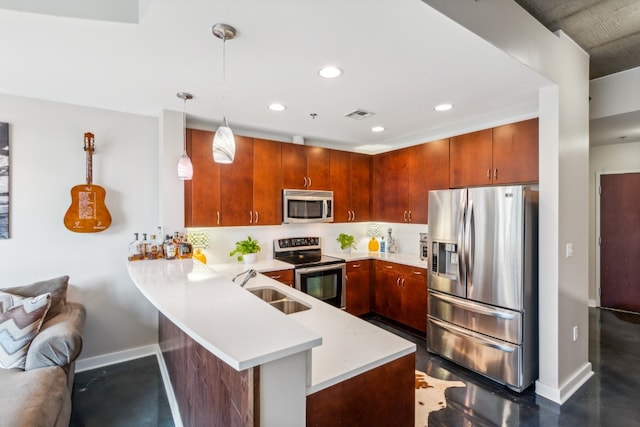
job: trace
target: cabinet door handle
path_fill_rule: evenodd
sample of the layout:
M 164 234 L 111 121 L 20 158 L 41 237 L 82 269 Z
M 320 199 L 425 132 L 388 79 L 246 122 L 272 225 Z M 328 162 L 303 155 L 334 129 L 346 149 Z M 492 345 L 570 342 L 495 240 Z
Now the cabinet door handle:
M 258 211 L 255 211 L 255 224 L 257 224 L 259 220 L 259 216 Z
M 494 180 L 497 180 L 498 176 L 498 171 L 496 167 L 494 170 Z
M 276 280 L 281 278 L 283 276 L 279 275 L 272 275 L 268 277 L 271 277 L 269 278 L 275 279 L 276 279 Z
M 355 221 L 356 217 L 355 211 L 352 211 L 353 216 L 352 221 Z
M 253 213 L 254 212 L 250 211 L 250 224 L 253 223 Z
M 358 268 L 362 265 L 359 264 L 352 264 L 352 268 Z
M 312 184 L 312 182 L 311 177 L 308 177 L 308 188 L 311 188 Z
M 404 211 L 403 218 L 404 222 L 407 222 L 407 211 Z
M 307 179 L 308 178 L 304 177 L 303 176 L 304 182 L 303 186 L 306 188 L 307 186 Z
M 418 271 L 412 271 L 412 274 L 417 275 L 422 275 L 422 272 Z
M 410 223 L 412 220 L 411 215 L 412 217 L 412 212 L 410 211 L 408 211 L 408 218 Z
M 387 265 L 386 264 L 385 268 L 390 269 L 392 269 L 394 267 Z
M 220 225 L 220 219 L 221 219 L 220 215 L 220 211 L 217 211 L 217 224 Z
M 396 281 L 396 286 L 399 287 L 400 287 L 400 277 L 398 277 Z
M 404 289 L 405 285 L 405 278 L 402 278 L 401 283 L 401 285 Z
M 489 169 L 491 168 L 487 169 L 487 179 L 490 180 L 491 178 L 491 169 Z

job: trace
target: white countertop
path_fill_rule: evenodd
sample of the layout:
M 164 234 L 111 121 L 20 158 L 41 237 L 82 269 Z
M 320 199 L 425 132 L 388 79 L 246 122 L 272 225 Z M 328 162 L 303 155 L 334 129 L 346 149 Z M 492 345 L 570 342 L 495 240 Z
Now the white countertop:
M 418 255 L 410 255 L 399 253 L 360 252 L 353 251 L 349 253 L 342 252 L 326 253 L 326 255 L 332 256 L 344 259 L 348 262 L 353 261 L 370 259 L 375 260 L 382 260 L 417 267 L 428 269 L 428 262 L 425 260 L 421 260 Z
M 345 312 L 260 274 L 248 282 L 244 290 L 229 279 L 249 267 L 257 270 L 268 271 L 291 268 L 291 265 L 274 260 L 260 261 L 251 265 L 233 264 L 203 265 L 197 261 L 181 260 L 130 261 L 128 270 L 134 282 L 145 296 L 168 318 L 203 346 L 237 370 L 249 368 L 312 348 L 311 382 L 306 394 L 311 394 L 416 351 L 416 345 L 408 341 Z M 311 309 L 287 315 L 270 306 L 246 290 L 269 285 L 308 305 Z

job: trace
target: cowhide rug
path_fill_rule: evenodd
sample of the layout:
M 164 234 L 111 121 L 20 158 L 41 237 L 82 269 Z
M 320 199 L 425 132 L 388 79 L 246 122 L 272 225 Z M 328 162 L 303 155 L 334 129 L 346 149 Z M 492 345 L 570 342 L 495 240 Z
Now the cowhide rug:
M 415 370 L 415 385 L 416 391 L 415 396 L 416 400 L 415 413 L 415 427 L 424 427 L 428 426 L 429 413 L 433 411 L 437 411 L 446 407 L 445 390 L 450 387 L 465 387 L 464 383 L 460 381 L 447 381 L 433 378 L 420 371 Z

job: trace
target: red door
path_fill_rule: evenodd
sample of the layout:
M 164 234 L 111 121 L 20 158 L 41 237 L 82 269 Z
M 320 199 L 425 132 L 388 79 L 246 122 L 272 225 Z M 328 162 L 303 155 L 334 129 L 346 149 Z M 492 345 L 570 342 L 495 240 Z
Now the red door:
M 600 183 L 601 187 L 600 206 L 600 233 L 601 237 L 600 250 L 600 268 L 601 306 L 603 307 L 640 312 L 640 173 L 602 175 Z

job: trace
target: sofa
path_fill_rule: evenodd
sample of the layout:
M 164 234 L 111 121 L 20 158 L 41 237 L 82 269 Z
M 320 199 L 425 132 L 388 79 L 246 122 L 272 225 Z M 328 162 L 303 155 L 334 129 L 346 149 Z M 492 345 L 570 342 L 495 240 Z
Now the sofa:
M 87 312 L 81 304 L 67 301 L 68 275 L 56 278 L 23 286 L 0 289 L 0 427 L 23 427 L 68 426 L 71 418 L 71 396 L 73 384 L 75 361 L 82 350 L 82 336 Z

